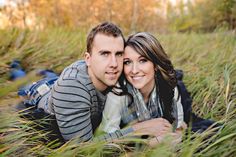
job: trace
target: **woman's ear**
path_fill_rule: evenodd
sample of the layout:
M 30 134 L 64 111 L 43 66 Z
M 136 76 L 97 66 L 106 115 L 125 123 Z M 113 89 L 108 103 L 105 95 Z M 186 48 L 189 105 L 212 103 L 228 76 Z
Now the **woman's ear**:
M 158 70 L 158 66 L 154 66 L 156 67 L 154 69 L 156 73 Z

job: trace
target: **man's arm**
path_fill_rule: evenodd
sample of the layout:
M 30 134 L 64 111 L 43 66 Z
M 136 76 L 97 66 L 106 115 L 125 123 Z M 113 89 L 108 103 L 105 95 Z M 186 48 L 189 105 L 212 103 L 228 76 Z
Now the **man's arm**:
M 59 79 L 55 84 L 52 91 L 51 95 L 52 103 L 53 108 L 58 125 L 61 134 L 65 140 L 69 140 L 75 137 L 79 137 L 83 141 L 87 141 L 91 139 L 93 135 L 92 126 L 90 116 L 91 115 L 90 110 L 91 104 L 90 99 L 90 95 L 85 87 L 79 81 L 72 79 Z

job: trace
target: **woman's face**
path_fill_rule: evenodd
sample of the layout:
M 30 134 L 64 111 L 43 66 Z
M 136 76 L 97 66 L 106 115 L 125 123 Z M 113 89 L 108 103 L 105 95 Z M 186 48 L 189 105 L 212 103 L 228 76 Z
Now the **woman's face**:
M 124 73 L 126 77 L 126 78 L 134 87 L 138 89 L 142 92 L 151 92 L 155 84 L 154 74 L 155 76 L 154 64 L 150 61 L 145 58 L 135 51 L 132 47 L 128 46 L 125 48 L 124 57 Z

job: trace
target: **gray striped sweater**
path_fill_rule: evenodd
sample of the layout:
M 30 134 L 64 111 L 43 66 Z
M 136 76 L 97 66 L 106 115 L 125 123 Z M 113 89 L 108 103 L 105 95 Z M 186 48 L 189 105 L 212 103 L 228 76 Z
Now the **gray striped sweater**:
M 102 117 L 102 111 L 103 111 L 106 98 L 102 93 L 95 89 L 88 74 L 86 64 L 82 64 L 78 61 L 65 68 L 57 81 L 55 83 L 51 91 L 48 101 L 49 108 L 51 108 L 53 113 L 54 113 L 59 127 L 60 132 L 65 140 L 69 140 L 76 137 L 79 137 L 81 141 L 87 141 L 92 139 L 95 130 L 99 125 L 101 121 Z M 110 141 L 113 139 L 121 138 L 134 130 L 131 128 L 127 128 L 125 129 L 116 131 L 115 133 L 112 133 L 101 136 L 97 139 Z

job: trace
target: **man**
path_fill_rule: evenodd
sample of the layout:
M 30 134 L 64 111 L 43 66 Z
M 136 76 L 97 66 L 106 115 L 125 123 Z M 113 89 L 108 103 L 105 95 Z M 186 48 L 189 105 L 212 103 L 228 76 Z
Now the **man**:
M 115 24 L 105 22 L 92 29 L 87 38 L 87 51 L 85 54 L 85 60 L 86 64 L 82 64 L 78 61 L 65 68 L 58 80 L 54 85 L 48 102 L 50 107 L 52 107 L 54 113 L 61 133 L 65 140 L 69 140 L 74 137 L 79 136 L 83 142 L 91 139 L 95 130 L 100 123 L 103 109 L 106 98 L 106 94 L 109 86 L 114 86 L 116 83 L 123 69 L 123 58 L 124 44 L 125 40 L 121 31 Z

